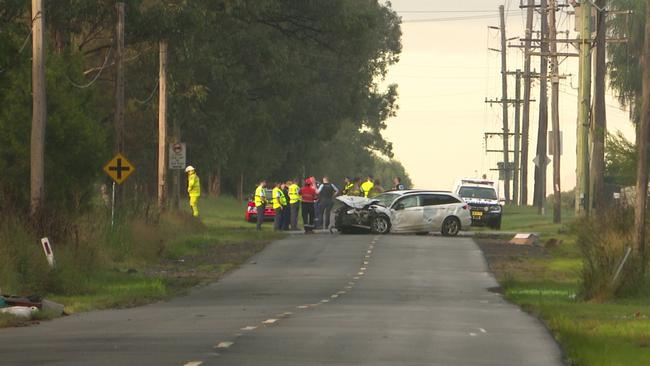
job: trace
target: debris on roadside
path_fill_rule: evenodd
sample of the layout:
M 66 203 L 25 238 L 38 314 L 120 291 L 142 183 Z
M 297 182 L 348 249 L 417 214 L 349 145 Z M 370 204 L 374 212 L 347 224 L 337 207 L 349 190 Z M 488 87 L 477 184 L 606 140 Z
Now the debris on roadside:
M 60 316 L 65 315 L 63 305 L 49 300 L 43 299 L 42 297 L 33 295 L 31 296 L 23 297 L 8 295 L 0 295 L 0 313 L 10 314 L 19 317 L 30 319 L 35 313 L 42 312 L 55 316 Z
M 530 233 L 517 233 L 508 243 L 508 244 L 517 245 L 526 245 L 531 246 L 538 245 L 539 241 L 539 237 L 537 235 Z
M 8 306 L 10 307 L 1 308 L 0 313 L 12 315 L 18 317 L 27 319 L 31 319 L 33 314 L 39 312 L 38 308 L 34 306 L 29 307 L 25 306 Z

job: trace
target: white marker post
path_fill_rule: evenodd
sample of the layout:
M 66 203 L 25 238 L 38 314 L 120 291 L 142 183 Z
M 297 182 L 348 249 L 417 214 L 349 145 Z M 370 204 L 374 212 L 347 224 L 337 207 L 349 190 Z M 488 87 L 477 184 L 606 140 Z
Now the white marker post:
M 112 187 L 112 192 L 111 211 L 111 231 L 114 227 L 114 223 L 115 207 L 115 188 L 116 184 L 113 180 Z
M 46 237 L 41 239 L 41 243 L 48 262 L 51 268 L 55 268 L 55 261 L 53 251 L 48 238 Z

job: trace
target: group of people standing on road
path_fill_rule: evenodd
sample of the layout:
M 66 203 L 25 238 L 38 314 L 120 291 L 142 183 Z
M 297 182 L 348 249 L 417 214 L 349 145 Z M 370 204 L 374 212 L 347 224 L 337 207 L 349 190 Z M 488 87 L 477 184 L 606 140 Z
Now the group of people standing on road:
M 346 177 L 342 191 L 325 176 L 320 183 L 313 176 L 304 180 L 302 187 L 298 185 L 298 180 L 289 180 L 285 182 L 276 182 L 271 191 L 271 197 L 267 197 L 267 180 L 262 180 L 255 190 L 254 201 L 257 212 L 257 230 L 261 230 L 264 219 L 264 212 L 266 205 L 270 201 L 275 211 L 274 226 L 275 231 L 287 230 L 298 231 L 298 215 L 301 210 L 305 233 L 313 233 L 313 229 L 330 228 L 330 219 L 335 197 L 341 195 L 371 198 L 385 191 L 380 182 L 369 175 L 364 182 L 357 178 Z M 401 183 L 401 178 L 395 176 L 393 190 L 403 190 L 407 188 Z

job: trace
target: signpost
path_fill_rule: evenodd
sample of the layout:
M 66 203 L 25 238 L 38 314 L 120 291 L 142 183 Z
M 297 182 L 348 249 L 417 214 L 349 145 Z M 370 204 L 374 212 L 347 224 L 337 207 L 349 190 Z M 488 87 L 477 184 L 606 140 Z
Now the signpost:
M 51 268 L 55 268 L 55 261 L 53 251 L 50 243 L 48 238 L 46 237 L 45 237 L 41 239 L 41 243 L 47 260 Z
M 108 162 L 103 168 L 107 175 L 113 180 L 112 187 L 111 219 L 111 229 L 114 225 L 115 203 L 115 188 L 116 184 L 122 184 L 135 170 L 135 168 L 122 154 L 118 153 L 115 157 Z
M 186 163 L 186 143 L 171 143 L 169 146 L 169 169 L 174 170 L 181 170 L 185 169 Z

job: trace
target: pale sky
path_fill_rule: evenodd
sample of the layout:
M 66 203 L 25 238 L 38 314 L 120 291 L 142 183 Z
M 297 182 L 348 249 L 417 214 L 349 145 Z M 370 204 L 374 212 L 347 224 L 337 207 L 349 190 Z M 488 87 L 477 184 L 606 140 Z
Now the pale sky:
M 450 190 L 459 178 L 484 175 L 496 180 L 499 173 L 488 171 L 502 160 L 502 154 L 485 153 L 484 132 L 502 132 L 501 105 L 487 106 L 484 99 L 501 99 L 500 55 L 488 48 L 500 49 L 499 31 L 487 28 L 499 24 L 498 5 L 506 5 L 507 14 L 506 25 L 508 38 L 524 36 L 525 12 L 519 9 L 519 0 L 504 1 L 492 0 L 466 0 L 461 2 L 436 0 L 391 0 L 393 7 L 402 16 L 403 48 L 400 62 L 391 68 L 386 82 L 399 84 L 399 109 L 397 117 L 390 120 L 385 136 L 394 143 L 395 156 L 403 163 L 417 187 Z M 570 190 L 575 186 L 577 95 L 578 76 L 577 59 L 569 58 L 560 65 L 560 73 L 573 74 L 572 79 L 562 80 L 560 88 L 560 120 L 564 141 L 564 150 L 562 158 L 562 191 Z M 634 140 L 634 128 L 628 118 L 628 114 L 608 92 L 608 131 L 614 132 L 620 129 L 628 139 Z M 537 135 L 538 103 L 531 103 L 529 183 L 529 196 L 532 200 L 532 184 Z M 508 52 L 508 70 L 523 69 L 523 55 L 519 50 L 510 48 Z M 558 20 L 558 31 L 571 30 L 571 37 L 578 38 L 573 31 L 573 20 L 562 14 Z M 498 149 L 502 147 L 500 138 L 488 139 L 488 149 Z M 510 131 L 514 131 L 514 108 L 509 107 Z M 548 170 L 548 192 L 552 192 L 552 163 Z M 539 99 L 538 83 L 534 82 L 532 98 Z M 514 98 L 514 76 L 509 86 L 509 98 Z M 540 71 L 539 58 L 533 57 L 533 69 Z M 415 20 L 442 19 L 446 21 L 408 22 Z M 474 19 L 449 19 L 469 17 Z M 568 49 L 559 52 L 575 52 Z

